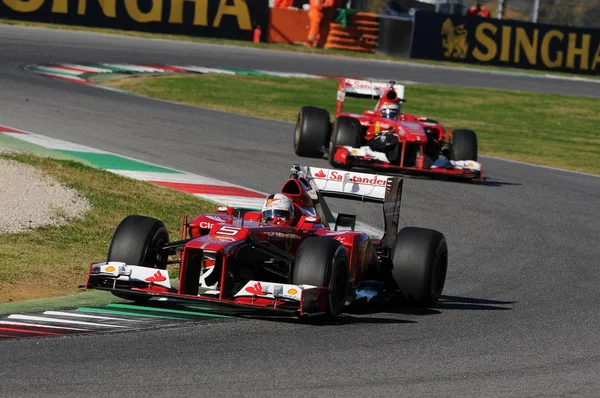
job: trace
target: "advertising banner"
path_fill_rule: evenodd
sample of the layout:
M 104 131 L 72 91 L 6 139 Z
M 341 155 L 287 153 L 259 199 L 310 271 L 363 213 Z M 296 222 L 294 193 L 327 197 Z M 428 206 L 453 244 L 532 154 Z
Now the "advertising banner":
M 84 26 L 162 33 L 252 41 L 254 27 L 260 26 L 265 40 L 269 21 L 269 0 L 0 0 L 0 18 Z
M 600 74 L 600 30 L 538 24 L 517 21 L 472 17 L 425 12 L 416 13 L 410 56 L 416 58 L 513 67 L 585 74 Z

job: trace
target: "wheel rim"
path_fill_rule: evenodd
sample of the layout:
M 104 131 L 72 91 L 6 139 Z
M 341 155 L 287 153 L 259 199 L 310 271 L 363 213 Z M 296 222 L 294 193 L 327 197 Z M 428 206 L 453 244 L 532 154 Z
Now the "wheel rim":
M 153 238 L 150 244 L 150 250 L 157 250 L 153 257 L 154 267 L 160 269 L 165 269 L 168 261 L 168 253 L 161 251 L 155 249 L 161 247 L 168 243 L 168 238 L 162 235 L 159 230 Z

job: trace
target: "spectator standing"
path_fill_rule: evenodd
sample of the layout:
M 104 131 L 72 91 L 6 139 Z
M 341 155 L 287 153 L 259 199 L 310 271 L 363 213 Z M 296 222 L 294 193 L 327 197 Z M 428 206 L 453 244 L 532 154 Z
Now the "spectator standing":
M 310 0 L 310 8 L 308 13 L 310 24 L 308 35 L 307 45 L 310 47 L 314 47 L 318 43 L 319 39 L 320 24 L 323 17 L 323 9 L 327 7 L 333 7 L 333 0 Z
M 466 13 L 466 16 L 476 16 L 485 18 L 489 18 L 490 16 L 490 11 L 484 7 L 482 5 L 480 1 L 477 2 L 477 3 L 469 8 Z

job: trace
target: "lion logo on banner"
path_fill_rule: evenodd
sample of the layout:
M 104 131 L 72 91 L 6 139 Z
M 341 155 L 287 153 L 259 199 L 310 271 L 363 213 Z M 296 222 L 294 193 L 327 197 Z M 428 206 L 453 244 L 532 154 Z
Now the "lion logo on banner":
M 450 18 L 447 18 L 443 24 L 441 29 L 442 43 L 443 48 L 445 49 L 444 54 L 445 57 L 450 57 L 462 59 L 466 58 L 468 49 L 467 34 L 464 23 L 459 25 L 455 26 Z

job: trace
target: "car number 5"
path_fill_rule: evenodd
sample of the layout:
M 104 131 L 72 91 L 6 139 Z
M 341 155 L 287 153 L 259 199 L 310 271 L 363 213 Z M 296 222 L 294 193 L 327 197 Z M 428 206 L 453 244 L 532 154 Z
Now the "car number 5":
M 217 234 L 229 236 L 235 236 L 240 230 L 240 228 L 225 226 L 221 226 L 219 230 L 215 232 L 217 233 Z

